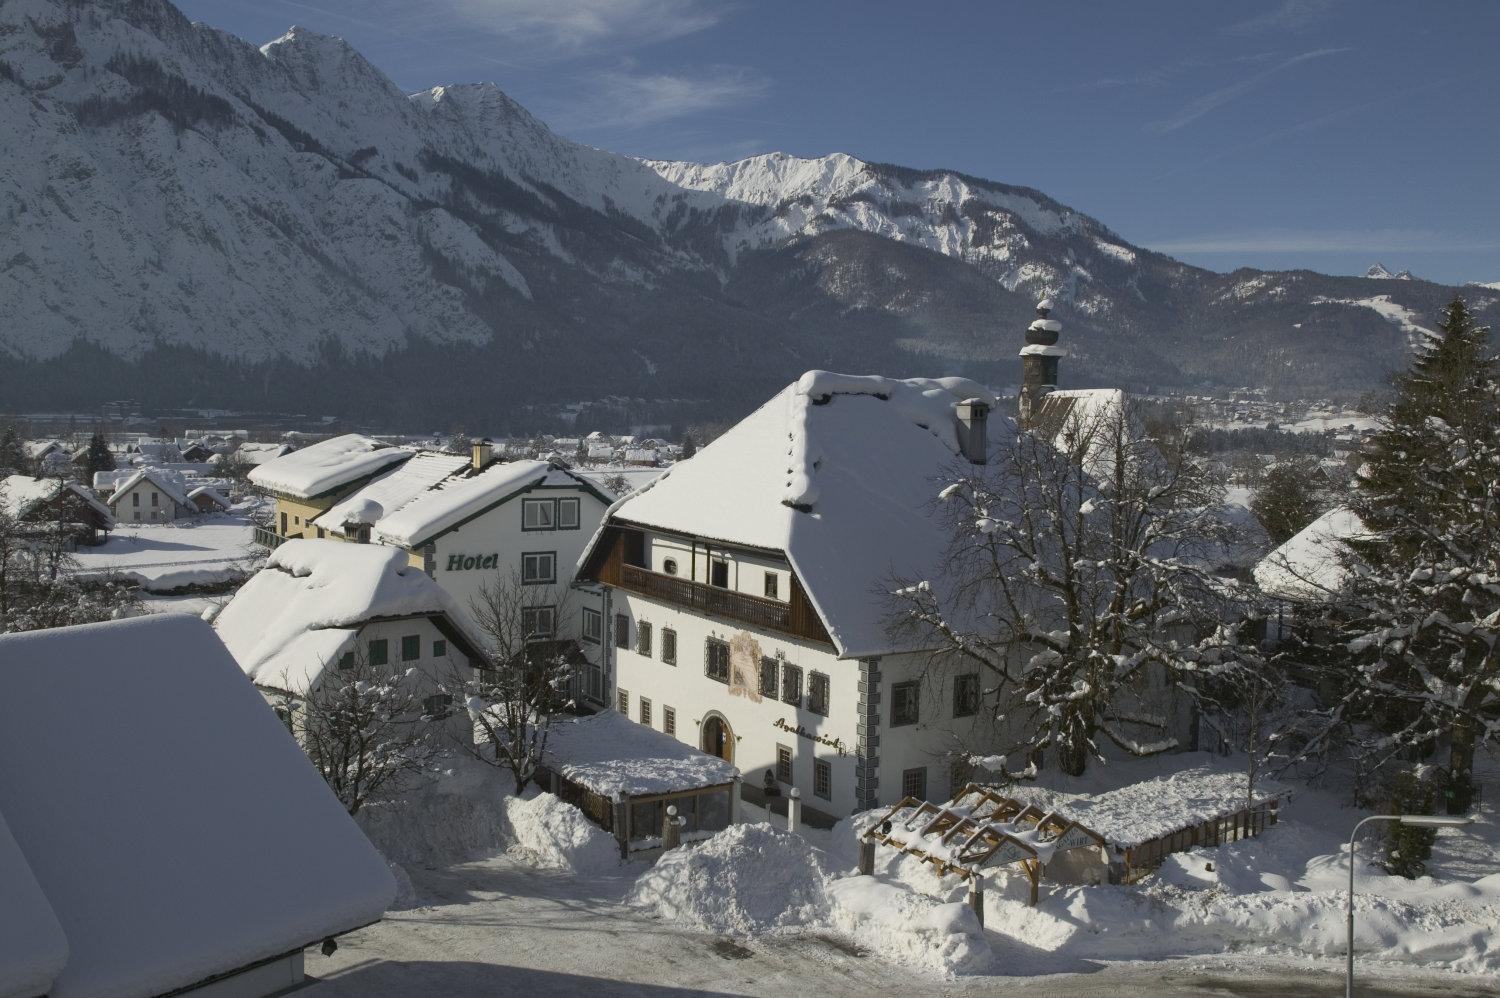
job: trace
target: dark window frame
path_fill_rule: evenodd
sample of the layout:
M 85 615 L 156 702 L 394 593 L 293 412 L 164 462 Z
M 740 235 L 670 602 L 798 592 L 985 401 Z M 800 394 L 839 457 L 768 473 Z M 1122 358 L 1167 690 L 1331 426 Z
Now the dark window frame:
M 653 727 L 653 703 L 651 699 L 644 696 L 637 697 L 638 717 L 638 721 L 643 725 L 649 727 Z
M 432 654 L 435 659 L 445 658 L 447 655 L 447 643 L 446 639 L 434 639 L 432 647 Z
M 542 604 L 533 606 L 522 607 L 522 627 L 524 640 L 530 641 L 537 640 L 548 640 L 555 637 L 557 632 L 557 617 L 556 606 L 552 604 Z M 550 625 L 545 629 L 528 629 L 526 622 L 528 614 L 534 615 L 546 613 Z
M 901 788 L 903 797 L 913 797 L 919 800 L 926 800 L 928 775 L 926 765 L 903 770 L 901 776 Z
M 760 664 L 759 683 L 759 692 L 763 699 L 777 699 L 780 689 L 780 668 L 782 659 L 770 656 L 762 656 Z
M 631 636 L 630 617 L 623 613 L 615 613 L 614 618 L 613 639 L 614 647 L 618 650 L 629 650 L 631 643 Z
M 795 773 L 794 769 L 795 757 L 792 747 L 778 743 L 776 747 L 776 778 L 778 782 L 790 785 L 794 784 Z
M 400 640 L 401 662 L 408 662 L 420 660 L 421 656 L 421 634 L 412 634 L 402 636 Z
M 705 642 L 705 675 L 712 680 L 728 685 L 731 677 L 730 647 L 728 643 L 718 638 L 709 637 Z M 716 674 L 714 666 L 716 654 L 722 658 L 722 676 Z
M 825 717 L 829 716 L 831 696 L 831 677 L 824 673 L 816 671 L 811 671 L 808 676 L 807 687 L 807 709 L 812 713 Z M 817 691 L 821 688 L 821 696 Z
M 557 583 L 557 552 L 553 551 L 531 551 L 522 553 L 522 569 L 521 580 L 523 585 L 551 585 Z M 541 559 L 543 558 L 550 559 L 550 571 L 547 577 L 529 577 L 527 567 L 529 559 Z
M 919 723 L 921 714 L 920 681 L 915 680 L 893 683 L 891 687 L 891 727 L 906 726 Z
M 953 701 L 953 715 L 954 719 L 976 716 L 979 710 L 980 692 L 980 677 L 978 672 L 958 674 L 954 678 Z
M 581 641 L 593 644 L 602 644 L 602 611 L 593 608 L 583 607 L 581 615 Z M 589 634 L 592 628 L 593 634 Z
M 616 705 L 617 709 L 624 717 L 629 718 L 629 692 L 622 688 L 617 688 L 617 694 Z
M 802 668 L 788 663 L 782 662 L 781 689 L 781 701 L 797 709 L 801 708 L 803 700 L 803 687 L 804 677 Z
M 661 660 L 664 664 L 677 666 L 677 632 L 674 628 L 663 627 L 661 635 L 661 645 L 662 653 Z
M 638 621 L 636 627 L 635 653 L 643 657 L 651 658 L 653 654 L 653 627 L 649 621 Z
M 389 650 L 387 638 L 371 639 L 367 642 L 367 653 L 368 661 L 371 666 L 381 666 L 389 663 Z
M 557 500 L 553 498 L 535 498 L 527 497 L 522 499 L 522 532 L 544 532 L 557 530 Z M 528 526 L 528 511 L 534 509 L 547 509 L 550 520 L 547 526 Z
M 663 705 L 663 732 L 668 735 L 676 737 L 676 713 L 675 708 L 669 705 Z
M 813 791 L 815 796 L 821 799 L 831 801 L 832 767 L 829 761 L 821 759 L 814 759 L 814 768 Z
M 779 574 L 771 570 L 766 570 L 764 574 L 764 594 L 765 598 L 770 599 L 779 600 Z
M 554 529 L 561 531 L 572 531 L 581 529 L 581 498 L 574 496 L 558 498 L 555 503 Z M 572 521 L 571 525 L 564 523 L 564 515 L 562 511 L 569 507 L 572 511 Z

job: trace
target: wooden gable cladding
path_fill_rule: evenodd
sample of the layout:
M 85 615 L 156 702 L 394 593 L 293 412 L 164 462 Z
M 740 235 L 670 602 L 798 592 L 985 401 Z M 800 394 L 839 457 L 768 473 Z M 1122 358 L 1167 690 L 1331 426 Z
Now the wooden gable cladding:
M 832 640 L 794 571 L 792 575 L 788 602 L 769 599 L 714 586 L 691 579 L 654 572 L 641 564 L 644 533 L 634 528 L 611 523 L 605 530 L 584 567 L 583 577 L 710 616 L 830 645 Z

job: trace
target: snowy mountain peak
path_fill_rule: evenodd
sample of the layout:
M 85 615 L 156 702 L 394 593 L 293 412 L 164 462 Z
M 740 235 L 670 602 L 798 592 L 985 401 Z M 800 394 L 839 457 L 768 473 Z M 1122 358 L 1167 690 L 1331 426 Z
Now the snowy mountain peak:
M 1366 271 L 1364 277 L 1368 279 L 1395 280 L 1413 280 L 1413 274 L 1408 270 L 1403 270 L 1393 273 L 1388 270 L 1382 263 L 1377 262 Z

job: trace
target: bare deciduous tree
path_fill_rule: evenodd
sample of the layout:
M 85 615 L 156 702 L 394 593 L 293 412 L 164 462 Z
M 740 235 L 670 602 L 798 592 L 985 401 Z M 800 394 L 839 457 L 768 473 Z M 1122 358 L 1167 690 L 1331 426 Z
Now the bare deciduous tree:
M 929 669 L 980 670 L 986 704 L 997 718 L 1002 755 L 1052 749 L 1063 772 L 1078 775 L 1099 752 L 1100 736 L 1132 754 L 1150 754 L 1176 746 L 1163 705 L 1173 687 L 1192 696 L 1197 678 L 1230 672 L 1258 655 L 1228 606 L 1230 590 L 1211 571 L 1232 530 L 1216 511 L 1222 496 L 1186 451 L 1186 433 L 1178 426 L 1147 427 L 1126 408 L 1111 406 L 1069 419 L 1054 435 L 1020 431 L 998 443 L 986 466 L 958 465 L 938 497 L 952 537 L 943 578 L 902 581 L 894 593 L 892 627 L 917 647 L 935 648 Z
M 363 656 L 356 655 L 341 668 L 325 667 L 320 683 L 305 696 L 284 692 L 292 684 L 282 676 L 283 691 L 275 695 L 273 705 L 298 740 L 309 759 L 352 817 L 365 805 L 395 799 L 423 772 L 429 770 L 445 746 L 429 710 L 432 687 L 423 684 L 416 670 L 400 671 L 371 666 Z
M 572 689 L 577 669 L 571 643 L 557 639 L 573 603 L 568 589 L 552 584 L 528 584 L 518 574 L 498 574 L 484 584 L 469 604 L 473 618 L 488 641 L 489 665 L 468 677 L 454 677 L 446 687 L 470 711 L 480 739 L 461 740 L 461 747 L 483 762 L 511 773 L 517 795 L 535 778 L 554 719 L 574 705 Z

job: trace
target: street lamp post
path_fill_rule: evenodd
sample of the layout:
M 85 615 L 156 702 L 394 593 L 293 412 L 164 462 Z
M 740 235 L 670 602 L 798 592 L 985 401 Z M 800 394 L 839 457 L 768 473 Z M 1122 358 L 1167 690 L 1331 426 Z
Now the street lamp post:
M 1373 815 L 1356 822 L 1349 840 L 1349 887 L 1346 902 L 1347 925 L 1346 970 L 1346 998 L 1353 998 L 1354 964 L 1354 867 L 1356 837 L 1362 825 L 1374 821 L 1394 821 L 1407 826 L 1434 828 L 1459 827 L 1473 824 L 1474 818 L 1470 816 L 1397 815 Z

